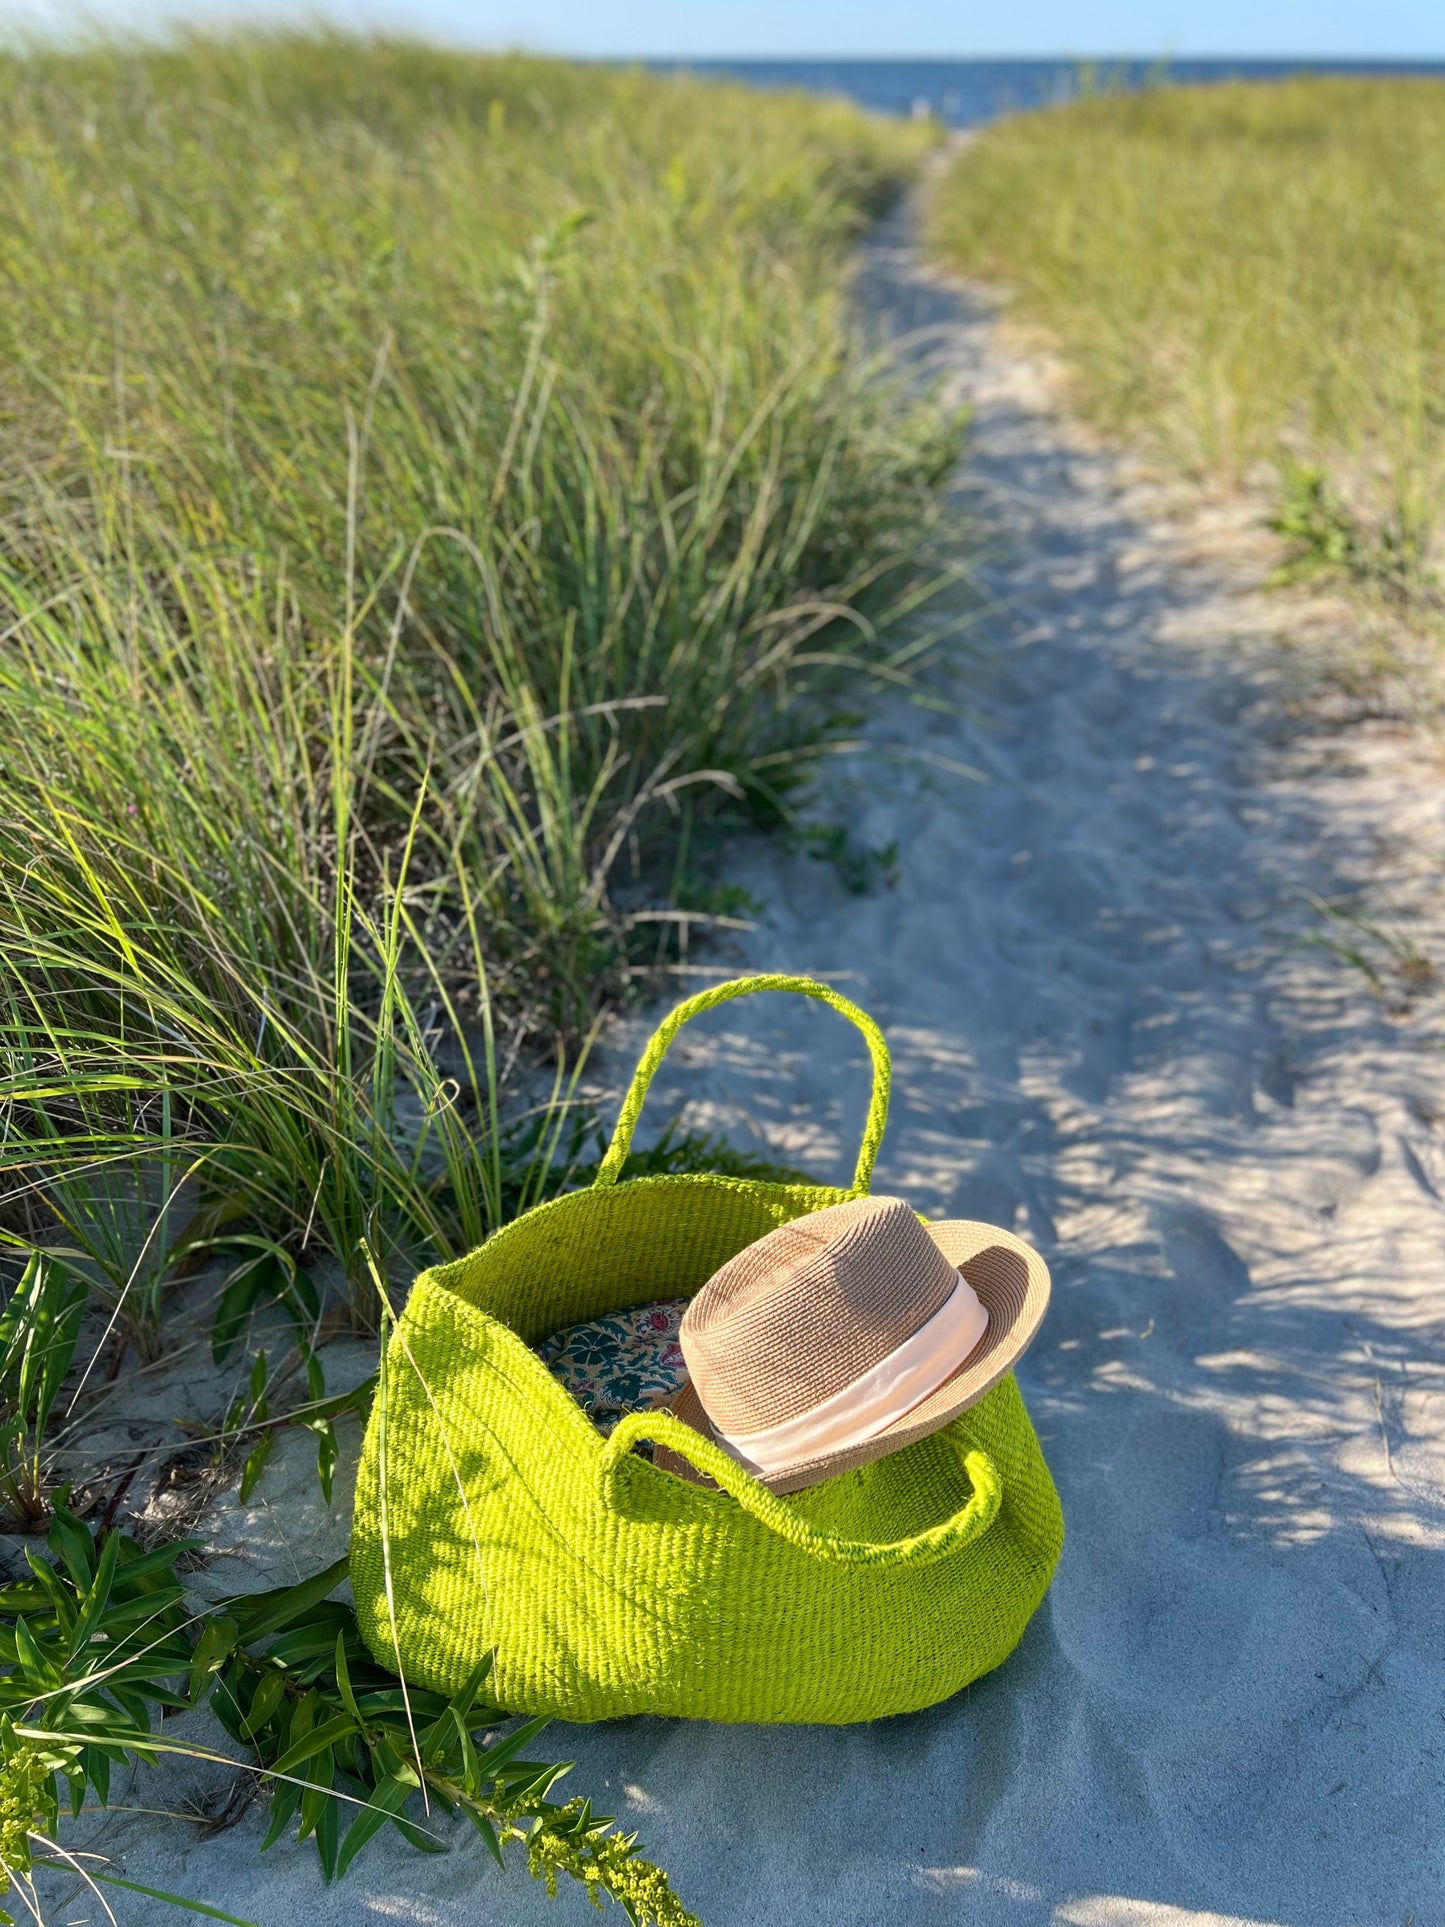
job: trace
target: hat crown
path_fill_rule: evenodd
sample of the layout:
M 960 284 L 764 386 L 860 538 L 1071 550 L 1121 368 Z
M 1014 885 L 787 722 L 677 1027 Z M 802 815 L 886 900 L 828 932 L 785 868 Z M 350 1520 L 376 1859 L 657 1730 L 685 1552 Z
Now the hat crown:
M 750 1434 L 798 1417 L 852 1384 L 912 1336 L 941 1309 L 958 1284 L 958 1276 L 909 1207 L 898 1198 L 856 1198 L 788 1222 L 737 1254 L 717 1271 L 692 1301 L 681 1323 L 680 1341 L 696 1391 L 715 1424 L 727 1433 Z

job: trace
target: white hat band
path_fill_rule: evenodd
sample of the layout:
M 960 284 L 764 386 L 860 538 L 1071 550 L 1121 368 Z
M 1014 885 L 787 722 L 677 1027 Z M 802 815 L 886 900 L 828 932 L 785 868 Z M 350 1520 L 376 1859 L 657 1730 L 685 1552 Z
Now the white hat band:
M 715 1441 L 744 1467 L 763 1477 L 870 1439 L 900 1419 L 949 1378 L 977 1348 L 988 1328 L 988 1312 L 960 1271 L 957 1286 L 937 1312 L 911 1336 L 860 1377 L 807 1412 L 757 1433 L 727 1435 L 712 1427 Z

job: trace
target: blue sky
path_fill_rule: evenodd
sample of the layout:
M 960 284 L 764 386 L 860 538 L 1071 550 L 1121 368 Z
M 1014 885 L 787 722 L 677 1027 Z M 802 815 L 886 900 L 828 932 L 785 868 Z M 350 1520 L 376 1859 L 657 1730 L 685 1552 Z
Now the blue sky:
M 85 0 L 81 9 L 64 0 L 0 0 L 0 16 L 51 26 L 80 17 L 123 28 L 154 24 L 160 11 L 194 25 L 224 19 L 328 18 L 351 24 L 401 28 L 457 44 L 484 47 L 513 45 L 590 55 L 928 55 L 1267 54 L 1395 58 L 1445 58 L 1445 0 L 1150 0 L 1015 0 L 946 4 L 944 0 L 670 0 L 409 0 L 310 0 L 296 8 L 274 0 L 219 0 L 167 7 L 166 0 Z

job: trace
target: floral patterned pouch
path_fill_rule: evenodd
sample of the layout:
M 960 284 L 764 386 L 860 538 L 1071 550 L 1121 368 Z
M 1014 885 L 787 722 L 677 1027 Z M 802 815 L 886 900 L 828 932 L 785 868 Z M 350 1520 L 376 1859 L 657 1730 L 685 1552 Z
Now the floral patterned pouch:
M 655 1409 L 667 1403 L 687 1382 L 688 1372 L 678 1339 L 679 1326 L 689 1300 L 682 1298 L 646 1304 L 558 1330 L 536 1346 L 538 1355 L 606 1437 L 625 1413 Z

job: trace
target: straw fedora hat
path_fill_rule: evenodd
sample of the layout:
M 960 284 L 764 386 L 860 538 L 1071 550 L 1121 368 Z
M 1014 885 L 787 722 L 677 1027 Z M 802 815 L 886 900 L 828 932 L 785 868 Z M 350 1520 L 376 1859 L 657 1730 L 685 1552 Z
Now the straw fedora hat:
M 776 1493 L 795 1491 L 891 1453 L 939 1429 L 978 1400 L 1011 1370 L 1038 1330 L 1050 1296 L 1048 1268 L 1032 1249 L 1005 1230 L 973 1221 L 922 1222 L 901 1199 L 854 1198 L 782 1225 L 723 1264 L 691 1301 L 678 1334 L 691 1379 L 671 1403 L 675 1415 L 713 1439 Z M 694 1482 L 702 1478 L 680 1455 L 658 1446 L 655 1463 Z

